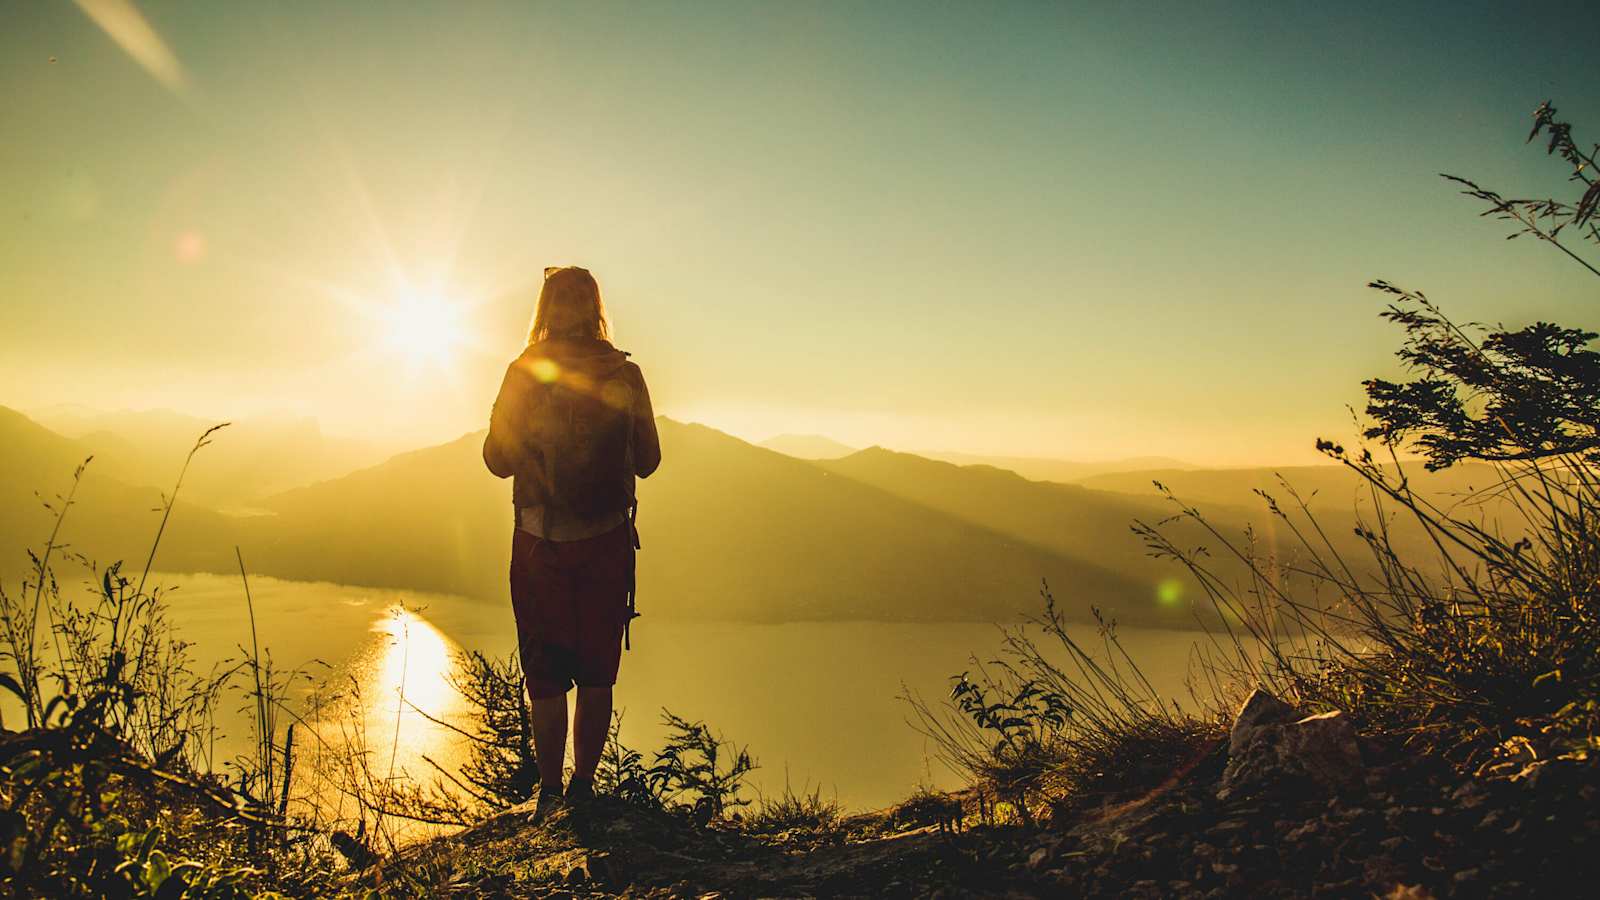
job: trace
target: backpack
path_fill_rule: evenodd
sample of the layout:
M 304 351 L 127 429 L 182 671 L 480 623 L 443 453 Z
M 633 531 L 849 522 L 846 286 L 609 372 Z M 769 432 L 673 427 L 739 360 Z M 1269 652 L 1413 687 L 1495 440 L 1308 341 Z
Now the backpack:
M 628 488 L 632 474 L 632 411 L 636 391 L 624 367 L 575 386 L 568 377 L 534 384 L 529 401 L 533 457 L 528 472 L 547 511 L 561 518 L 590 519 L 629 509 L 634 500 Z

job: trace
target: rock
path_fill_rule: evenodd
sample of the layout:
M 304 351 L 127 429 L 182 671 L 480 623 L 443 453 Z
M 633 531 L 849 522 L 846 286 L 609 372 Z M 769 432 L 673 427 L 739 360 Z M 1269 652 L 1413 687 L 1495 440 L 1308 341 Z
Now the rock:
M 1284 727 L 1285 750 L 1314 776 L 1329 784 L 1348 786 L 1361 776 L 1362 759 L 1354 727 L 1341 711 L 1331 711 L 1307 717 Z
M 1302 776 L 1327 788 L 1346 789 L 1360 784 L 1363 775 L 1361 753 L 1353 726 L 1344 714 L 1337 710 L 1296 719 L 1290 706 L 1259 690 L 1251 695 L 1235 722 L 1230 739 L 1229 758 L 1217 797 L 1222 800 L 1248 793 L 1279 775 Z
M 366 846 L 363 842 L 343 831 L 335 831 L 332 835 L 330 841 L 333 847 L 341 853 L 348 861 L 352 869 L 363 869 L 378 861 L 378 856 Z
M 1256 729 L 1264 726 L 1282 723 L 1295 718 L 1296 712 L 1293 707 L 1261 688 L 1257 688 L 1249 695 L 1236 716 L 1230 733 L 1229 750 L 1230 759 L 1240 753 L 1243 740 Z
M 1032 852 L 1027 861 L 1027 866 L 1029 870 L 1037 871 L 1043 867 L 1050 859 L 1051 854 L 1049 849 L 1045 847 L 1040 847 Z

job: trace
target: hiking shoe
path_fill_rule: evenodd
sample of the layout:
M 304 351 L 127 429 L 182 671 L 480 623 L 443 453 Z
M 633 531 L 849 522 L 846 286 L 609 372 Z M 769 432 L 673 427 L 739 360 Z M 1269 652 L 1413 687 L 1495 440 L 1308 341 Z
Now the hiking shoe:
M 593 783 L 593 779 L 582 779 L 574 778 L 568 784 L 565 794 L 565 801 L 568 806 L 576 809 L 588 806 L 595 796 Z
M 567 804 L 560 791 L 556 790 L 541 790 L 537 798 L 532 818 L 532 822 L 540 822 L 547 818 L 557 810 Z

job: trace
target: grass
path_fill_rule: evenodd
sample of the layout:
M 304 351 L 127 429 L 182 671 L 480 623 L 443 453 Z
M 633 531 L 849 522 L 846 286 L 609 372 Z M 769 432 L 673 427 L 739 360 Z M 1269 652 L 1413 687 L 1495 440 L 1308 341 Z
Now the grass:
M 1223 731 L 1217 717 L 1194 716 L 1159 695 L 1117 638 L 1116 625 L 1095 611 L 1097 647 L 1074 635 L 1047 584 L 1042 590 L 1043 613 L 1022 626 L 1006 629 L 1000 655 L 952 678 L 953 688 L 946 702 L 939 705 L 907 692 L 913 727 L 931 740 L 941 761 L 979 790 L 983 819 L 1035 824 L 1042 815 L 1059 815 L 1069 807 L 1119 801 L 1165 779 L 1208 751 Z
M 745 830 L 765 834 L 779 834 L 793 832 L 825 834 L 835 831 L 841 822 L 843 810 L 836 797 L 824 798 L 820 784 L 807 790 L 804 786 L 796 793 L 786 773 L 783 791 L 772 797 L 762 796 L 758 801 L 753 812 L 745 819 Z
M 1413 377 L 1408 383 L 1369 379 L 1365 437 L 1377 445 L 1352 452 L 1329 440 L 1317 447 L 1359 478 L 1369 502 L 1356 533 L 1364 550 L 1353 556 L 1327 530 L 1292 484 L 1257 493 L 1275 520 L 1278 551 L 1229 536 L 1160 485 L 1176 512 L 1166 521 L 1133 525 L 1153 554 L 1180 561 L 1204 590 L 1196 618 L 1205 632 L 1192 671 L 1196 713 L 1164 703 L 1116 639 L 1114 623 L 1099 620 L 1098 641 L 1086 644 L 1068 631 L 1047 588 L 1042 617 L 1008 633 L 1002 657 L 963 672 L 943 705 L 909 695 L 915 727 L 934 741 L 944 762 L 1020 820 L 1158 787 L 1206 757 L 1245 693 L 1259 685 L 1311 711 L 1342 709 L 1367 731 L 1395 741 L 1415 754 L 1447 760 L 1468 775 L 1514 777 L 1551 762 L 1587 760 L 1600 751 L 1600 354 L 1590 348 L 1598 334 L 1539 322 L 1517 330 L 1456 325 L 1427 296 L 1379 280 L 1370 284 L 1387 299 L 1383 315 L 1406 333 L 1398 355 Z M 1544 135 L 1582 196 L 1577 201 L 1510 199 L 1462 178 L 1446 176 L 1499 219 L 1600 276 L 1600 269 L 1583 258 L 1584 245 L 1600 246 L 1600 146 L 1585 151 L 1548 102 L 1536 110 L 1530 139 Z M 1410 482 L 1408 452 L 1420 454 L 1430 469 L 1477 460 L 1496 474 L 1491 484 L 1460 497 L 1423 496 Z M 1172 536 L 1175 519 L 1199 525 L 1205 543 L 1184 547 Z M 1402 549 L 1401 533 L 1423 536 L 1424 552 Z

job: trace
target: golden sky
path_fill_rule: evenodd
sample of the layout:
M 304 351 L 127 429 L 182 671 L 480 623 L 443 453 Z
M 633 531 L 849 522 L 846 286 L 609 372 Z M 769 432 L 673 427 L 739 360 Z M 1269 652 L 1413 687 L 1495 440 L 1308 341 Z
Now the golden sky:
M 1397 340 L 1363 283 L 1376 276 L 1424 290 L 1464 320 L 1593 322 L 1592 293 L 1572 268 L 1483 220 L 1436 175 L 1457 171 L 1514 193 L 1560 189 L 1561 168 L 1521 142 L 1530 110 L 1548 96 L 1578 121 L 1581 140 L 1600 132 L 1589 86 L 1593 62 L 1567 11 L 1452 6 L 1448 17 L 1419 6 L 1152 7 L 1105 13 L 1072 4 L 976 4 L 910 12 L 889 4 L 204 4 L 85 0 L 0 8 L 0 83 L 8 100 L 0 159 L 0 293 L 7 311 L 0 346 L 1 405 L 173 409 L 220 418 L 314 415 L 327 431 L 405 444 L 440 442 L 481 426 L 505 362 L 519 350 L 543 267 L 574 262 L 594 270 L 607 297 L 618 343 L 645 367 L 660 412 L 758 439 L 782 432 L 819 432 L 853 444 L 1091 459 L 1154 453 L 1215 464 L 1309 461 L 1315 436 L 1347 437 L 1361 379 L 1386 371 Z

